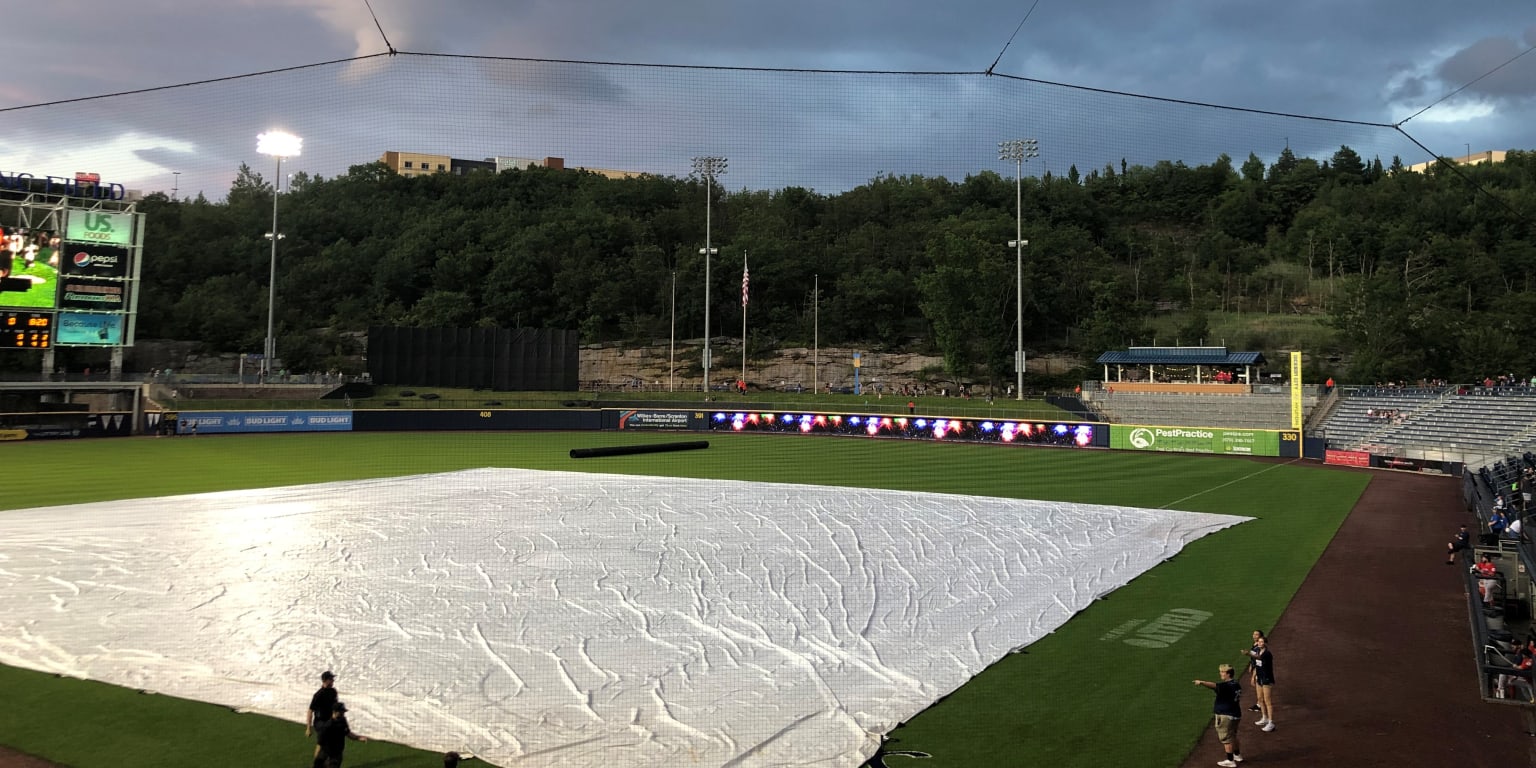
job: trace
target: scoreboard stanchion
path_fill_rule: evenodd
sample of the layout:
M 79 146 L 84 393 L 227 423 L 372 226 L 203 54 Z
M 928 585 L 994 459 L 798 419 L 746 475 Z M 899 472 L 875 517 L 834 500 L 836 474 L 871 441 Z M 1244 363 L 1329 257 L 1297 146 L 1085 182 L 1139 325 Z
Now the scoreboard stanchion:
M 51 348 L 53 341 L 54 322 L 55 318 L 54 313 L 17 311 L 0 311 L 0 347 L 7 348 L 38 349 Z

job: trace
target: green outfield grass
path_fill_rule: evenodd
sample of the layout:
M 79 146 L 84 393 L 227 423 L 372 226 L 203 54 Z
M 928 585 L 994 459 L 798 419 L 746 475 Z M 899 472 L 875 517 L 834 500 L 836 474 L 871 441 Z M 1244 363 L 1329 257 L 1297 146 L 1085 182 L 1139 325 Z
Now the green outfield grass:
M 772 435 L 709 435 L 710 450 L 571 461 L 570 448 L 679 440 L 677 434 L 595 433 L 416 433 L 269 435 L 22 443 L 5 446 L 10 471 L 0 509 L 410 474 L 495 466 L 857 486 L 1155 507 L 1244 515 L 1257 519 L 1198 541 L 1177 556 L 1105 598 L 1023 653 L 1011 655 L 898 730 L 890 747 L 933 754 L 922 766 L 1174 766 L 1190 751 L 1207 723 L 1212 694 L 1190 680 L 1213 677 L 1218 662 L 1239 663 L 1252 628 L 1271 628 L 1365 486 L 1369 476 L 1295 464 L 1162 454 Z M 298 725 L 200 704 L 0 667 L 7 705 L 0 708 L 0 742 L 80 768 L 158 768 L 217 764 L 237 768 L 301 764 L 309 748 Z M 369 743 L 348 747 L 349 767 L 437 766 L 437 757 L 393 745 Z M 1160 632 L 1157 649 L 1129 644 L 1137 628 L 1176 608 L 1211 614 L 1179 636 Z

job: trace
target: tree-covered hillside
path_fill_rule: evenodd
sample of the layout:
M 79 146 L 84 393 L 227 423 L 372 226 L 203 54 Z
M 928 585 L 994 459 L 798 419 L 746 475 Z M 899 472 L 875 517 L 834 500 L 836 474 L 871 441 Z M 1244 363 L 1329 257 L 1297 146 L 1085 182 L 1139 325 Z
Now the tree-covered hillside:
M 1225 155 L 1206 165 L 1111 166 L 1023 180 L 1024 336 L 1032 353 L 1071 347 L 1086 353 L 1151 341 L 1149 318 L 1173 307 L 1189 312 L 1180 340 L 1197 344 L 1212 312 L 1322 313 L 1337 330 L 1337 353 L 1351 361 L 1350 380 L 1439 376 L 1466 379 L 1494 371 L 1536 371 L 1533 215 L 1536 211 L 1536 152 L 1510 152 L 1505 163 L 1413 173 L 1342 147 L 1324 162 L 1284 152 L 1272 166 L 1251 155 L 1239 165 Z M 545 169 L 403 178 L 376 164 L 328 180 L 298 175 L 281 197 L 277 293 L 280 354 L 292 369 L 331 368 L 346 350 L 343 333 L 378 324 L 579 328 L 587 341 L 664 339 L 669 334 L 674 273 L 678 337 L 700 337 L 705 323 L 705 181 L 657 177 L 610 179 L 583 172 Z M 742 257 L 751 265 L 751 347 L 810 343 L 817 304 L 821 343 L 939 350 L 954 373 L 1009 380 L 1015 331 L 1015 180 L 989 171 L 962 179 L 885 176 L 836 196 L 805 189 L 714 191 L 711 238 L 720 253 L 710 261 L 711 333 L 739 335 Z M 256 351 L 264 338 L 272 184 L 244 167 L 224 202 L 148 197 L 139 337 L 201 340 L 213 351 Z

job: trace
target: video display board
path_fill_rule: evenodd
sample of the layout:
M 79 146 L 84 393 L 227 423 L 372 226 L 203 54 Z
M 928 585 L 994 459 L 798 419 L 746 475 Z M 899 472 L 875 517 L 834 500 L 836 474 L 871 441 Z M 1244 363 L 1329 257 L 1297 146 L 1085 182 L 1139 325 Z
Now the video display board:
M 104 313 L 62 312 L 57 315 L 56 326 L 54 330 L 54 344 L 62 346 L 117 346 L 123 343 L 124 316 L 120 314 Z
M 56 211 L 5 207 L 0 209 L 0 307 L 16 307 L 40 309 L 51 309 L 55 307 L 59 266 L 59 249 L 61 241 L 57 233 L 58 216 Z
M 129 202 L 116 203 L 86 194 L 90 189 L 88 178 L 81 184 L 0 193 L 0 324 L 0 347 L 37 348 L 60 346 L 122 347 L 132 345 L 142 217 Z

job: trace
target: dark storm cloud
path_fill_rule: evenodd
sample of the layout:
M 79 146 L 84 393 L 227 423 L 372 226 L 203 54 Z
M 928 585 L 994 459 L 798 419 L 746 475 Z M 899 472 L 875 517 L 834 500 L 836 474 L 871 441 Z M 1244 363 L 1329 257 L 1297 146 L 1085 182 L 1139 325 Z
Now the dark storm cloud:
M 1532 45 L 1507 37 L 1493 37 L 1480 40 L 1446 58 L 1438 68 L 1436 74 L 1446 84 L 1472 83 L 1468 90 L 1472 92 L 1500 98 L 1523 98 L 1536 94 L 1536 53 L 1519 56 Z M 1536 37 L 1536 27 L 1526 30 L 1526 38 Z
M 147 189 L 168 188 L 177 170 L 182 188 L 220 196 L 242 161 L 265 173 L 271 161 L 254 153 L 254 134 L 278 126 L 306 137 L 304 154 L 283 166 L 331 176 L 392 148 L 463 156 L 563 156 L 569 164 L 685 175 L 692 154 L 728 154 L 732 159 L 729 188 L 799 185 L 835 192 L 883 173 L 961 176 L 984 170 L 1012 173 L 995 159 L 997 140 L 1022 136 L 1041 138 L 1043 155 L 1026 173 L 1174 160 L 1202 165 L 1225 151 L 1239 163 L 1252 151 L 1269 161 L 1283 148 L 1325 158 L 1344 143 L 1382 159 L 1419 152 L 1393 132 L 1196 108 L 977 76 L 949 78 L 772 73 L 396 56 L 353 64 L 40 111 L 0 113 L 0 168 L 18 158 L 75 171 L 93 146 L 122 151 L 122 172 L 140 174 Z M 1527 0 L 1488 0 L 1476 14 L 1445 14 L 1427 0 L 1167 2 L 1042 0 L 995 71 L 1045 81 L 1267 110 L 1380 122 L 1396 122 L 1520 50 L 1509 20 L 1528 17 Z M 466 55 L 732 67 L 981 72 L 992 63 L 1032 3 L 995 0 L 743 3 L 691 0 L 654 4 L 601 0 L 509 4 L 493 0 L 373 0 L 384 30 L 398 50 Z M 13 75 L 0 88 L 0 106 L 153 86 L 384 51 L 385 46 L 360 0 L 236 0 L 212 5 L 183 0 L 145 0 L 130 7 L 66 1 L 11 9 L 7 23 L 38 32 L 13 40 Z M 1438 152 L 1528 144 L 1535 54 L 1411 122 L 1407 127 Z M 85 50 L 66 32 L 104 29 Z M 1536 40 L 1534 27 L 1522 29 L 1526 45 Z

